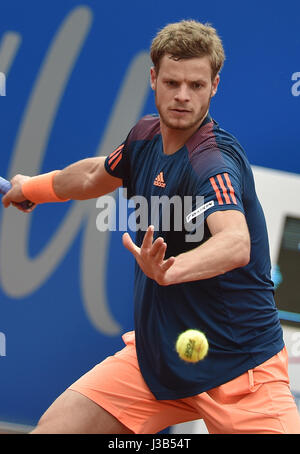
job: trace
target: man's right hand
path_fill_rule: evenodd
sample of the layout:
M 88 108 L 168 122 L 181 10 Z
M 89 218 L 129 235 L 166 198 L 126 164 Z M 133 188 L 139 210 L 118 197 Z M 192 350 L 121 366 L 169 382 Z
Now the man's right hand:
M 19 174 L 18 174 L 11 179 L 12 188 L 3 196 L 2 201 L 3 206 L 6 208 L 12 205 L 21 211 L 28 213 L 32 211 L 35 207 L 35 205 L 30 208 L 26 209 L 19 204 L 26 200 L 26 199 L 22 191 L 22 184 L 31 177 Z

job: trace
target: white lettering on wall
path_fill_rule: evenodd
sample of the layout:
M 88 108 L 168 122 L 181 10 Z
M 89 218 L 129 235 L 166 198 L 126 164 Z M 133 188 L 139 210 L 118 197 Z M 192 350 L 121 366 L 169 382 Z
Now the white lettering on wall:
M 38 256 L 32 258 L 28 257 L 27 247 L 32 217 L 11 209 L 3 210 L 2 227 L 0 234 L 0 276 L 2 288 L 10 297 L 21 298 L 31 294 L 40 288 L 51 275 L 65 256 L 79 230 L 86 220 L 83 238 L 81 260 L 81 285 L 84 306 L 90 320 L 97 329 L 108 335 L 117 335 L 120 331 L 119 323 L 112 317 L 109 309 L 105 289 L 106 251 L 110 233 L 99 234 L 96 228 L 95 200 L 82 202 L 71 202 L 69 210 L 54 235 Z M 12 155 L 9 177 L 21 172 L 29 175 L 38 174 L 42 166 L 46 148 L 60 103 L 72 71 L 91 26 L 92 14 L 88 7 L 77 7 L 68 16 L 58 31 L 46 55 L 23 116 Z M 129 66 L 115 103 L 105 132 L 101 138 L 96 155 L 109 154 L 116 143 L 121 143 L 141 113 L 149 88 L 149 73 L 150 61 L 146 52 L 141 52 L 133 60 Z
M 0 72 L 0 96 L 6 96 L 6 77 L 4 73 Z
M 2 332 L 0 332 L 0 357 L 6 356 L 6 337 L 4 333 Z

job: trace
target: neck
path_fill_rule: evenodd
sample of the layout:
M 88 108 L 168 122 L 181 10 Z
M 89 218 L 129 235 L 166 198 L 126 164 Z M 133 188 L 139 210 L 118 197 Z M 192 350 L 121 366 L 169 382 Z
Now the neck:
M 185 144 L 201 125 L 203 121 L 206 117 L 208 113 L 208 110 L 199 123 L 192 128 L 186 130 L 178 129 L 174 129 L 170 128 L 161 121 L 160 122 L 161 133 L 162 137 L 163 147 L 164 154 L 170 155 L 175 153 L 185 145 Z

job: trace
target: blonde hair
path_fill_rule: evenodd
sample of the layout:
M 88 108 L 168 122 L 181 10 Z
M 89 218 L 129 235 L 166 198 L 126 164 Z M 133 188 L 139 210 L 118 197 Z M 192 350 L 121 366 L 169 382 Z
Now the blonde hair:
M 225 54 L 222 42 L 215 29 L 209 23 L 203 24 L 194 20 L 183 20 L 179 22 L 169 24 L 162 28 L 153 40 L 150 51 L 150 55 L 156 71 L 158 74 L 161 58 L 168 53 L 172 58 L 176 60 L 208 56 L 211 62 L 212 76 L 213 80 L 222 68 L 225 60 Z

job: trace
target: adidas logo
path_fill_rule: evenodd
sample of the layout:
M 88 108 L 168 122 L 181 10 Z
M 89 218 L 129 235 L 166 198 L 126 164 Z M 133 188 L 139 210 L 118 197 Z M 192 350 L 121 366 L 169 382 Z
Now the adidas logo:
M 153 183 L 156 187 L 157 186 L 164 188 L 166 187 L 166 183 L 164 181 L 163 172 L 160 172 L 155 179 Z

